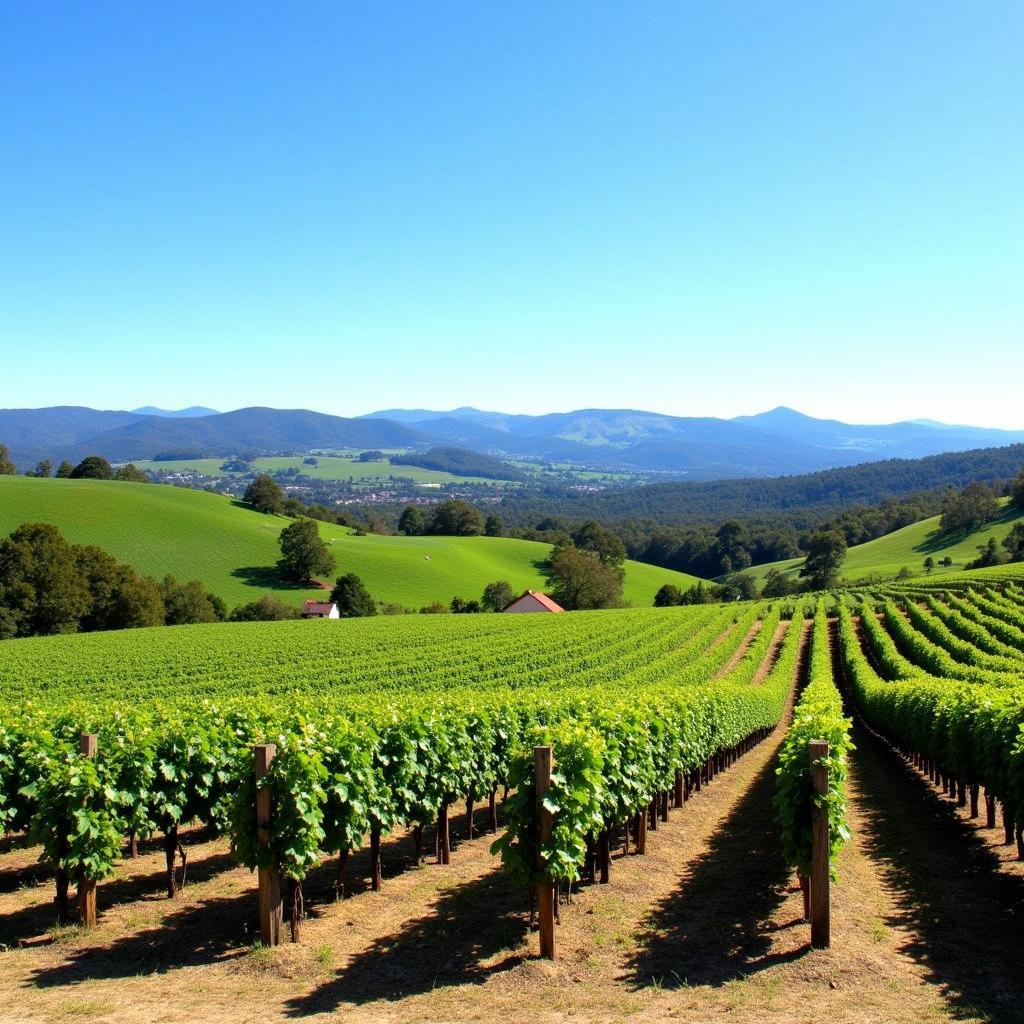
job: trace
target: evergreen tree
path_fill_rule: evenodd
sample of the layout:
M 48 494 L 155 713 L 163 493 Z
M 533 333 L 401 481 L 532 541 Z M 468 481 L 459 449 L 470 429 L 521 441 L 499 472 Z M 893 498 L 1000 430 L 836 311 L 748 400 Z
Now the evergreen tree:
M 403 511 L 398 522 L 398 527 L 399 531 L 408 536 L 415 536 L 424 533 L 426 526 L 426 518 L 423 513 L 417 506 L 409 505 Z
M 6 444 L 0 443 L 0 475 L 15 475 L 16 471 L 15 465 L 9 456 L 9 450 Z
M 377 609 L 374 601 L 358 575 L 351 573 L 338 577 L 329 599 L 338 606 L 339 613 L 342 618 L 375 616 Z

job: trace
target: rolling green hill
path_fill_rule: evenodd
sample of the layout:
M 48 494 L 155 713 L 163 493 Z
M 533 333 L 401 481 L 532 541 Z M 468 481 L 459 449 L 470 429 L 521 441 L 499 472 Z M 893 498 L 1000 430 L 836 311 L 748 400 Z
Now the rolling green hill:
M 905 566 L 915 575 L 925 575 L 923 561 L 930 555 L 936 563 L 931 576 L 962 571 L 965 565 L 977 557 L 978 547 L 986 544 L 991 535 L 1000 543 L 1015 523 L 1024 518 L 1024 511 L 1011 507 L 1005 501 L 1000 516 L 986 527 L 965 535 L 946 537 L 939 535 L 939 517 L 927 519 L 877 539 L 850 548 L 841 571 L 846 578 L 855 579 L 870 576 L 895 577 Z M 802 558 L 757 566 L 750 572 L 761 580 L 772 568 L 783 570 L 787 575 L 795 576 L 803 562 Z M 939 566 L 939 561 L 948 556 L 954 561 L 950 567 Z
M 145 573 L 158 577 L 171 573 L 182 579 L 199 578 L 232 607 L 272 590 L 296 602 L 323 593 L 282 584 L 273 568 L 279 555 L 277 537 L 289 520 L 260 514 L 219 495 L 176 487 L 87 480 L 42 479 L 0 476 L 0 535 L 5 535 L 25 521 L 44 521 L 58 526 L 71 542 L 96 544 Z M 489 582 L 505 578 L 517 589 L 544 587 L 538 564 L 550 550 L 541 543 L 503 538 L 402 537 L 358 536 L 343 528 L 320 523 L 320 531 L 335 556 L 337 573 L 353 571 L 361 576 L 375 598 L 414 607 L 459 596 L 475 599 Z M 625 600 L 636 605 L 650 605 L 658 588 L 665 582 L 688 588 L 695 578 L 642 563 L 626 563 Z

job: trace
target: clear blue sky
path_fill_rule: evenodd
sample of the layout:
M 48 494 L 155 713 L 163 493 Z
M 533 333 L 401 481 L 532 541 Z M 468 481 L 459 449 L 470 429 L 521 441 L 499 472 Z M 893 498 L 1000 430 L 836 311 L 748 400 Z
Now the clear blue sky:
M 868 422 L 917 417 L 1024 427 L 1024 6 L 1020 0 L 885 2 L 454 3 L 61 3 L 9 0 L 0 7 L 0 406 L 269 405 L 354 414 L 390 405 L 475 406 L 532 412 L 588 406 L 632 406 L 679 414 L 735 415 L 785 403 L 812 413 Z

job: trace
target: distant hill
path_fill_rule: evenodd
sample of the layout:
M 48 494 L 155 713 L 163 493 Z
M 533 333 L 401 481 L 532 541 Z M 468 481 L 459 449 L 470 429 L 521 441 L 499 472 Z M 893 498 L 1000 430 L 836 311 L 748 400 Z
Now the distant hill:
M 72 542 L 96 544 L 146 574 L 200 579 L 232 607 L 273 591 L 295 604 L 308 597 L 323 597 L 323 592 L 290 587 L 279 580 L 274 567 L 280 553 L 276 540 L 290 519 L 260 514 L 220 495 L 164 485 L 131 484 L 108 481 L 41 479 L 0 476 L 0 536 L 5 536 L 24 521 L 41 521 L 56 524 Z M 516 589 L 543 589 L 544 580 L 537 566 L 551 550 L 544 544 L 507 538 L 391 537 L 371 535 L 360 537 L 343 528 L 321 523 L 318 529 L 335 556 L 338 572 L 357 572 L 375 598 L 417 608 L 437 600 L 447 603 L 453 597 L 478 598 L 487 583 L 505 579 Z M 685 588 L 696 582 L 694 577 L 645 564 L 627 562 L 625 596 L 633 604 L 649 606 L 661 584 L 672 583 Z
M 815 419 L 786 408 L 734 419 L 668 416 L 633 409 L 586 409 L 538 416 L 510 415 L 467 408 L 438 413 L 423 409 L 387 411 L 353 419 L 300 410 L 247 408 L 219 414 L 166 415 L 135 412 L 105 412 L 69 407 L 34 410 L 0 410 L 0 437 L 22 469 L 43 457 L 77 459 L 94 452 L 114 461 L 147 459 L 164 453 L 221 456 L 239 453 L 288 454 L 316 448 L 419 448 L 453 446 L 500 458 L 525 457 L 598 469 L 661 473 L 696 481 L 798 474 L 892 458 L 918 458 L 939 453 L 1024 443 L 1024 431 L 1002 431 L 917 421 L 874 426 Z
M 512 415 L 465 408 L 431 414 L 429 410 L 393 410 L 369 414 L 368 419 L 386 418 L 411 423 L 423 434 L 471 449 L 588 464 L 597 468 L 668 472 L 699 480 L 768 476 L 808 472 L 890 458 L 918 458 L 944 452 L 1024 443 L 1024 430 L 1006 431 L 919 421 L 879 425 L 860 425 L 817 419 L 782 406 L 764 413 L 731 419 L 671 416 L 631 409 L 587 409 L 536 416 Z
M 219 415 L 218 410 L 200 406 L 193 406 L 179 410 L 167 410 L 151 406 L 145 406 L 132 410 L 135 414 L 157 416 L 172 418 L 191 418 L 200 416 Z
M 984 527 L 965 535 L 948 536 L 939 533 L 939 517 L 927 519 L 863 544 L 854 546 L 849 549 L 841 571 L 846 578 L 855 579 L 870 576 L 894 577 L 906 566 L 914 576 L 927 574 L 922 563 L 930 555 L 936 564 L 930 575 L 961 571 L 967 563 L 977 558 L 979 546 L 986 545 L 990 536 L 1001 542 L 1016 522 L 1024 520 L 1024 512 L 1005 503 L 998 519 Z M 761 565 L 749 571 L 761 580 L 773 567 L 795 578 L 804 559 L 793 559 L 782 562 Z M 953 565 L 945 567 L 937 565 L 945 556 L 952 559 Z
M 141 460 L 168 453 L 221 456 L 240 452 L 290 453 L 315 448 L 404 448 L 422 442 L 422 435 L 400 423 L 336 417 L 304 410 L 283 410 L 255 407 L 220 414 L 172 417 L 125 412 L 101 412 L 70 407 L 35 410 L 0 410 L 0 439 L 8 445 L 18 468 L 27 468 L 40 458 L 77 460 L 88 454 L 100 454 L 112 461 Z
M 514 466 L 487 455 L 455 447 L 435 447 L 426 452 L 417 452 L 401 455 L 391 455 L 389 462 L 395 466 L 413 466 L 448 473 L 462 477 L 478 477 L 500 480 L 520 481 L 527 478 L 525 473 Z
M 915 494 L 961 488 L 974 481 L 1003 483 L 1015 477 L 1024 467 L 1024 443 L 1010 446 L 949 453 L 917 459 L 892 459 L 797 475 L 768 478 L 727 479 L 704 482 L 662 482 L 595 492 L 511 491 L 503 497 L 502 514 L 507 522 L 527 526 L 546 516 L 557 515 L 576 520 L 594 518 L 605 522 L 626 519 L 638 519 L 673 525 L 719 523 L 728 518 L 762 518 L 799 513 L 804 522 L 814 521 L 813 513 L 828 513 L 855 505 L 874 505 Z

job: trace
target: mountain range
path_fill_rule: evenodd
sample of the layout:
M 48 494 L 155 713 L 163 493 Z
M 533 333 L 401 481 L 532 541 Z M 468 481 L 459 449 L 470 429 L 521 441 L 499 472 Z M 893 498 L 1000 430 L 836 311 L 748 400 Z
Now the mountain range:
M 13 459 L 22 470 L 43 458 L 74 460 L 95 452 L 117 462 L 171 454 L 223 456 L 242 453 L 290 453 L 319 448 L 426 448 L 438 445 L 455 446 L 495 455 L 569 462 L 597 469 L 652 472 L 694 481 L 795 474 L 891 458 L 918 458 L 934 454 L 1024 442 L 1024 431 L 1007 431 L 918 420 L 882 425 L 858 425 L 810 417 L 785 407 L 733 419 L 670 416 L 638 410 L 588 409 L 534 416 L 490 412 L 467 407 L 447 411 L 389 409 L 350 419 L 310 411 L 250 407 L 220 414 L 196 407 L 171 414 L 164 410 L 106 411 L 64 406 L 41 409 L 0 409 L 0 441 L 8 445 Z

